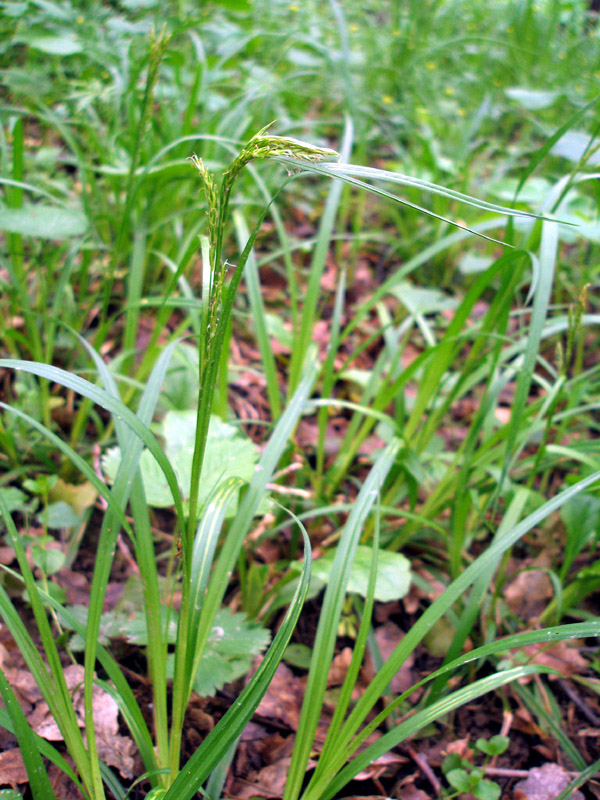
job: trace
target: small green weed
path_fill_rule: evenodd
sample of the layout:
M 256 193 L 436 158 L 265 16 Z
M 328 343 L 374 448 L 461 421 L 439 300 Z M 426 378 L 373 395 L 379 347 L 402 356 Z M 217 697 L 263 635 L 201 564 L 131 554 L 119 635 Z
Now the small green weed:
M 510 741 L 507 736 L 495 735 L 488 740 L 481 738 L 474 743 L 469 745 L 472 757 L 482 754 L 486 756 L 481 766 L 475 766 L 471 760 L 462 758 L 456 754 L 448 755 L 442 764 L 442 770 L 451 788 L 444 796 L 449 799 L 466 794 L 471 794 L 479 800 L 499 800 L 502 791 L 498 784 L 485 778 L 485 767 L 490 760 L 504 753 L 508 748 Z

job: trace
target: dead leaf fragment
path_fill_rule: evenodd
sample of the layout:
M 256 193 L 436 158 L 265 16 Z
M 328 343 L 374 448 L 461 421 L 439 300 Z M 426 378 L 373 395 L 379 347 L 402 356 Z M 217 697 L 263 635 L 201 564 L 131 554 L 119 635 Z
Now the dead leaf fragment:
M 293 730 L 297 729 L 304 691 L 300 681 L 285 664 L 280 663 L 266 693 L 257 709 L 256 714 L 264 718 L 276 720 L 288 726 Z
M 569 646 L 566 641 L 559 641 L 550 646 L 541 643 L 529 645 L 519 649 L 529 657 L 529 663 L 538 664 L 556 669 L 564 679 L 576 674 L 580 674 L 588 669 L 588 663 L 575 646 Z M 550 674 L 548 680 L 557 680 L 557 676 Z M 523 681 L 528 681 L 527 677 Z
M 83 796 L 77 786 L 65 772 L 54 764 L 50 764 L 48 770 L 48 776 L 55 795 L 62 800 L 84 800 Z
M 401 795 L 398 795 L 404 800 L 431 800 L 430 796 L 415 786 L 414 783 L 410 783 L 407 788 L 403 789 Z
M 548 601 L 553 595 L 552 583 L 546 572 L 539 570 L 526 570 L 519 573 L 517 577 L 508 584 L 504 591 L 504 597 L 509 607 L 514 614 L 527 621 L 539 616 L 545 609 Z
M 131 739 L 119 735 L 119 725 L 118 721 L 119 709 L 117 703 L 109 694 L 96 685 L 93 690 L 93 706 L 94 722 L 99 756 L 105 763 L 118 769 L 122 776 L 130 779 L 134 777 L 134 770 L 136 747 Z M 49 741 L 63 741 L 63 736 L 46 702 L 39 702 L 28 719 L 34 731 Z M 68 665 L 64 671 L 65 681 L 72 696 L 77 719 L 81 728 L 85 727 L 83 691 L 84 669 L 79 665 Z
M 352 659 L 353 651 L 351 647 L 345 647 L 339 654 L 335 656 L 332 662 L 328 678 L 327 687 L 342 686 Z
M 555 763 L 548 763 L 539 768 L 531 769 L 528 777 L 515 785 L 513 792 L 513 800 L 554 800 L 564 789 L 570 781 L 570 776 L 564 768 Z M 583 794 L 576 790 L 571 795 L 572 800 L 583 800 Z
M 374 795 L 372 796 L 348 796 L 342 800 L 388 800 L 390 799 L 384 796 Z
M 28 782 L 28 776 L 22 756 L 19 749 L 16 748 L 0 753 L 0 785 L 8 785 L 15 789 L 18 784 L 23 784 Z
M 396 624 L 389 620 L 383 625 L 378 627 L 375 632 L 375 635 L 383 661 L 386 662 L 402 639 L 405 635 Z M 415 682 L 413 674 L 414 654 L 411 654 L 405 661 L 398 672 L 395 674 L 390 683 L 390 688 L 393 693 L 400 694 L 409 689 Z
M 353 779 L 357 781 L 372 780 L 377 780 L 383 777 L 387 774 L 393 774 L 397 765 L 407 763 L 408 759 L 404 756 L 394 753 L 389 752 L 381 755 L 364 770 L 357 774 Z
M 235 796 L 241 800 L 248 800 L 255 797 L 260 797 L 277 799 L 282 797 L 289 772 L 292 757 L 285 757 L 257 771 L 251 772 L 241 787 L 236 789 Z M 310 759 L 307 765 L 307 771 L 317 765 L 315 760 Z

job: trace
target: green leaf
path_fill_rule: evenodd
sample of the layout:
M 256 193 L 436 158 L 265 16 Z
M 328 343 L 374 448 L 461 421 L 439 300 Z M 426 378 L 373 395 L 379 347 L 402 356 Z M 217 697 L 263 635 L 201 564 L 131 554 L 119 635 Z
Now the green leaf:
M 20 208 L 0 208 L 0 230 L 11 233 L 45 239 L 62 240 L 82 235 L 87 230 L 88 224 L 87 218 L 81 211 L 62 208 L 41 203 L 37 204 L 26 204 Z
M 286 348 L 291 350 L 293 345 L 293 335 L 291 331 L 285 327 L 284 321 L 280 315 L 275 314 L 265 311 L 264 318 L 268 335 Z
M 467 771 L 459 768 L 460 769 L 453 769 L 446 773 L 446 777 L 451 786 L 458 791 L 462 793 L 468 793 L 471 789 L 471 782 L 470 777 Z
M 458 305 L 457 299 L 438 289 L 432 288 L 425 288 L 414 285 L 406 281 L 403 281 L 390 288 L 390 293 L 398 299 L 411 314 L 425 314 L 447 310 L 454 310 Z
M 442 771 L 444 775 L 453 770 L 462 769 L 465 763 L 457 753 L 452 753 L 446 756 L 442 764 Z
M 477 749 L 486 754 L 492 756 L 499 755 L 505 752 L 508 748 L 510 741 L 508 737 L 499 735 L 495 735 L 488 740 L 480 738 L 476 741 L 475 745 Z
M 199 386 L 198 369 L 199 356 L 197 348 L 187 343 L 179 343 L 173 353 L 173 357 L 168 370 L 164 388 L 161 395 L 161 399 L 166 399 L 172 408 L 180 410 L 195 409 L 198 399 L 198 390 Z
M 474 784 L 476 785 L 471 790 L 472 794 L 480 800 L 498 800 L 501 794 L 501 789 L 499 785 L 494 782 L 483 779 Z
M 194 689 L 201 696 L 212 696 L 225 685 L 244 675 L 250 668 L 254 657 L 262 652 L 269 645 L 271 637 L 270 631 L 251 621 L 242 613 L 231 613 L 226 609 L 221 609 L 216 615 L 207 643 L 194 680 Z M 141 608 L 131 614 L 115 609 L 102 614 L 100 627 L 99 642 L 104 645 L 109 644 L 110 639 L 123 638 L 129 643 L 147 647 L 149 640 L 145 614 Z M 175 644 L 177 635 L 178 615 L 173 609 L 160 606 L 161 620 L 166 629 L 166 638 L 169 644 Z M 87 621 L 87 607 L 77 606 L 69 609 L 84 625 Z M 70 641 L 70 649 L 75 652 L 83 650 L 85 644 L 77 633 Z M 72 628 L 67 621 L 63 626 Z
M 257 447 L 234 426 L 224 422 L 219 417 L 211 417 L 203 467 L 200 479 L 200 505 L 202 505 L 216 486 L 230 477 L 236 477 L 248 482 L 252 477 L 259 454 Z M 168 412 L 159 428 L 159 434 L 165 439 L 165 452 L 176 474 L 183 493 L 184 507 L 189 495 L 196 424 L 196 412 L 191 410 Z M 163 474 L 153 456 L 145 449 L 140 460 L 140 467 L 148 504 L 153 507 L 164 508 L 173 506 L 173 498 Z M 116 447 L 107 451 L 102 460 L 103 471 L 110 482 L 114 480 L 120 463 L 120 449 Z M 229 517 L 235 514 L 237 503 L 231 503 L 228 512 Z
M 41 569 L 46 575 L 50 575 L 56 573 L 64 566 L 66 559 L 66 555 L 60 550 L 45 547 L 35 544 L 32 548 L 32 557 L 35 565 Z
M 115 630 L 115 621 L 116 613 L 113 611 L 109 611 L 102 614 L 98 640 L 99 644 L 105 646 L 110 644 L 110 639 L 119 635 Z M 63 617 L 62 622 L 63 628 L 67 630 L 75 630 L 75 621 L 81 623 L 84 627 L 87 623 L 88 611 L 87 606 L 78 605 L 69 607 L 66 610 L 71 617 L 68 619 Z M 69 647 L 72 652 L 83 652 L 85 644 L 83 637 L 79 633 L 75 633 L 71 638 L 69 642 Z
M 530 177 L 524 185 L 518 196 L 518 202 L 539 207 L 540 207 L 546 199 L 551 187 L 549 181 L 542 177 Z M 508 202 L 512 201 L 519 187 L 519 182 L 517 178 L 504 177 L 502 179 L 490 184 L 488 190 L 491 195 L 501 200 Z
M 81 518 L 67 502 L 61 501 L 48 504 L 47 508 L 43 509 L 38 516 L 41 522 L 52 529 L 75 528 L 81 524 Z
M 269 645 L 271 636 L 268 630 L 248 620 L 243 613 L 232 614 L 223 608 L 216 616 L 204 650 L 194 682 L 194 689 L 201 696 L 212 696 L 226 684 L 245 674 L 249 669 L 255 656 L 262 652 Z
M 0 489 L 0 493 L 6 506 L 8 514 L 9 513 L 17 512 L 24 513 L 31 509 L 29 509 L 26 502 L 27 496 L 24 492 L 14 487 L 4 487 Z
M 582 494 L 581 496 L 566 503 L 564 505 L 560 513 L 561 518 L 565 525 L 569 537 L 574 537 L 579 540 L 585 540 L 593 534 L 600 531 L 600 498 L 589 494 Z
M 378 567 L 375 588 L 375 599 L 379 602 L 390 602 L 404 597 L 409 591 L 411 579 L 410 570 L 410 562 L 402 554 L 381 550 L 378 555 Z M 366 597 L 370 566 L 372 558 L 372 549 L 362 545 L 357 548 L 346 591 Z M 312 572 L 314 577 L 328 583 L 335 556 L 335 551 L 329 551 L 324 557 L 314 562 Z
M 295 667 L 308 670 L 312 654 L 312 650 L 306 645 L 298 643 L 291 643 L 287 648 L 284 655 L 283 660 Z

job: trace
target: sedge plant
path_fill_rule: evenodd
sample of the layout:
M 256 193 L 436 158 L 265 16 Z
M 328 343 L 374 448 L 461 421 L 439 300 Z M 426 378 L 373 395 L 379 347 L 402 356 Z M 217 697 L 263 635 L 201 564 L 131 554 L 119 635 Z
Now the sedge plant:
M 334 162 L 336 152 L 287 137 L 273 136 L 264 128 L 241 150 L 219 182 L 201 159 L 193 157 L 206 201 L 207 231 L 201 242 L 203 271 L 197 330 L 199 338 L 199 384 L 189 506 L 184 510 L 176 474 L 150 427 L 176 341 L 164 348 L 149 374 L 135 413 L 123 402 L 113 376 L 98 353 L 86 344 L 101 383 L 97 385 L 65 370 L 36 361 L 0 360 L 0 367 L 29 374 L 64 387 L 111 413 L 122 457 L 112 488 L 106 486 L 82 457 L 43 423 L 3 403 L 3 410 L 27 422 L 91 482 L 106 503 L 98 543 L 87 620 L 85 624 L 36 582 L 20 537 L 1 493 L 0 506 L 44 650 L 41 656 L 6 591 L 0 587 L 0 612 L 55 718 L 75 767 L 70 767 L 60 753 L 31 730 L 5 677 L 0 672 L 0 691 L 5 703 L 0 722 L 18 737 L 35 800 L 55 797 L 42 759 L 48 759 L 68 774 L 89 800 L 103 800 L 108 789 L 115 798 L 125 798 L 127 790 L 100 758 L 94 725 L 93 692 L 97 683 L 114 697 L 142 759 L 150 797 L 168 800 L 187 800 L 201 790 L 217 800 L 235 743 L 261 700 L 289 642 L 309 587 L 311 544 L 300 520 L 291 515 L 301 531 L 304 545 L 303 568 L 290 606 L 262 663 L 234 703 L 188 761 L 181 765 L 183 725 L 196 671 L 244 541 L 301 414 L 330 401 L 310 401 L 321 367 L 310 346 L 296 372 L 294 388 L 275 424 L 251 481 L 243 488 L 236 478 L 221 482 L 201 508 L 199 491 L 209 426 L 220 373 L 225 367 L 227 337 L 236 295 L 260 227 L 271 206 L 267 203 L 249 235 L 238 218 L 238 237 L 247 240 L 231 273 L 223 254 L 231 197 L 239 172 L 254 160 L 275 159 L 284 165 L 292 178 L 307 172 L 324 174 L 404 204 L 408 201 L 374 185 L 378 181 L 390 180 L 507 215 L 515 212 L 409 177 Z M 370 631 L 379 542 L 379 509 L 377 501 L 402 450 L 404 433 L 390 416 L 393 436 L 374 462 L 341 531 L 319 621 L 299 727 L 286 786 L 285 800 L 329 800 L 369 763 L 427 725 L 474 698 L 529 674 L 550 671 L 538 664 L 501 669 L 462 688 L 444 692 L 407 719 L 391 724 L 392 715 L 412 690 L 380 708 L 390 681 L 424 636 L 471 586 L 476 587 L 496 569 L 504 553 L 528 531 L 600 478 L 600 472 L 589 475 L 519 521 L 521 508 L 511 510 L 490 547 L 461 572 L 413 626 L 353 708 L 350 703 Z M 153 724 L 149 726 L 117 661 L 98 640 L 102 610 L 118 536 L 123 529 L 131 541 L 142 582 L 148 639 L 147 660 L 153 695 Z M 179 540 L 181 601 L 170 692 L 167 665 L 168 648 L 151 525 L 139 465 L 144 445 L 155 458 L 172 492 Z M 304 780 L 316 733 L 353 560 L 369 519 L 374 543 L 367 596 L 352 659 L 318 764 L 305 789 Z M 458 655 L 421 683 L 446 679 L 465 663 L 527 644 L 600 635 L 600 625 L 594 621 L 549 628 L 488 643 L 465 656 Z M 56 636 L 62 622 L 84 638 L 84 686 L 85 730 L 81 732 L 64 675 Z M 386 722 L 388 731 L 372 745 L 364 746 L 371 732 Z M 233 521 L 226 523 L 227 506 L 243 490 Z M 180 263 L 174 277 L 181 277 L 187 262 Z

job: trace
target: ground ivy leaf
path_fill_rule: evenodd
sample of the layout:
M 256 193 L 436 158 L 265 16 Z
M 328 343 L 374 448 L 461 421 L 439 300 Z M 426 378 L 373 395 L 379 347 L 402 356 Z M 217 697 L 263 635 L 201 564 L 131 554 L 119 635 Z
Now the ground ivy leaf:
M 252 477 L 259 454 L 258 448 L 233 425 L 223 422 L 219 417 L 211 417 L 203 468 L 200 480 L 200 506 L 219 483 L 231 477 L 237 477 L 247 481 Z M 184 508 L 189 498 L 196 419 L 196 410 L 174 410 L 168 412 L 159 427 L 158 432 L 165 444 L 165 452 L 172 465 L 183 493 Z M 140 461 L 140 467 L 148 504 L 153 507 L 165 508 L 173 506 L 173 499 L 164 475 L 150 452 L 144 449 Z M 103 457 L 102 464 L 105 475 L 112 482 L 116 475 L 120 461 L 120 448 L 112 448 Z M 235 514 L 235 503 L 230 503 L 228 511 L 229 516 Z
M 408 592 L 411 580 L 410 563 L 406 557 L 401 554 L 380 550 L 378 556 L 377 574 L 375 585 L 375 600 L 382 602 L 390 602 L 404 597 Z M 358 546 L 347 588 L 348 592 L 359 594 L 365 597 L 367 590 L 372 557 L 372 548 L 365 546 Z M 322 558 L 314 562 L 312 569 L 312 576 L 327 583 L 335 555 L 335 551 L 330 551 Z
M 212 696 L 226 684 L 244 675 L 250 668 L 254 657 L 265 650 L 271 639 L 270 631 L 250 621 L 241 613 L 232 614 L 224 608 L 217 613 L 194 683 L 194 689 L 201 696 Z

